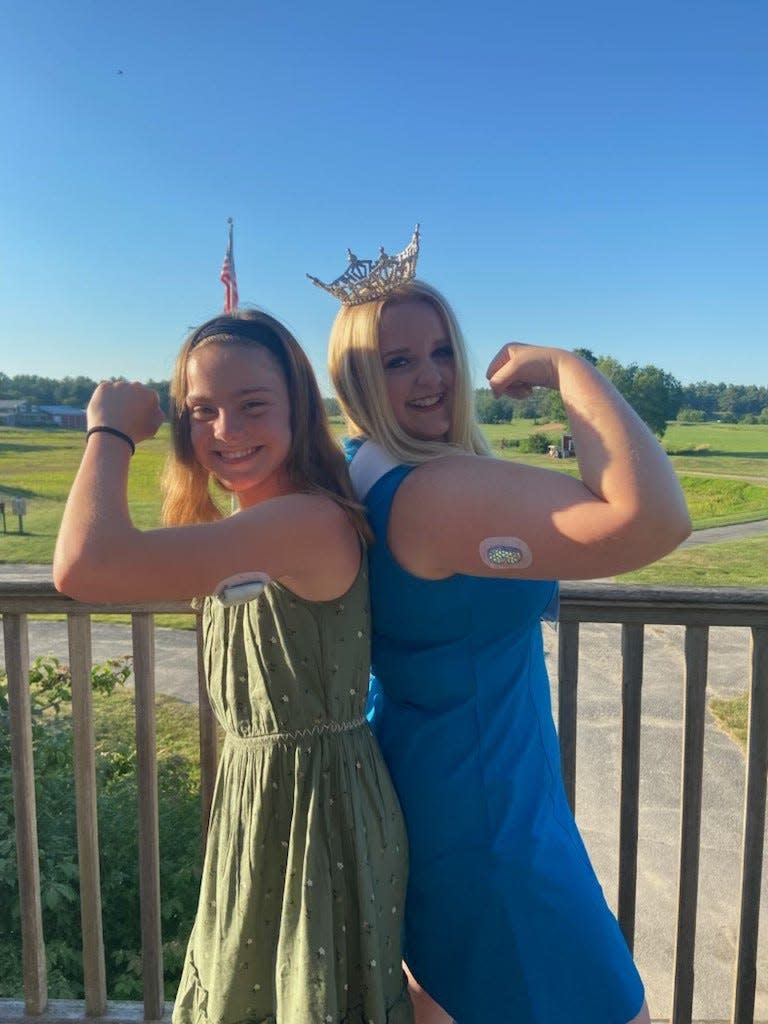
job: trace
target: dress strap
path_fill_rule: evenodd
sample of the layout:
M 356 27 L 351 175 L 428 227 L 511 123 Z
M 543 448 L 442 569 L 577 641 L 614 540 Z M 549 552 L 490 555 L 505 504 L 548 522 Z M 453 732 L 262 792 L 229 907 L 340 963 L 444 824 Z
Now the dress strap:
M 372 441 L 368 440 L 360 445 L 353 457 L 349 467 L 350 477 L 356 497 L 360 501 L 364 501 L 367 495 L 376 482 L 392 469 L 401 465 L 379 445 Z

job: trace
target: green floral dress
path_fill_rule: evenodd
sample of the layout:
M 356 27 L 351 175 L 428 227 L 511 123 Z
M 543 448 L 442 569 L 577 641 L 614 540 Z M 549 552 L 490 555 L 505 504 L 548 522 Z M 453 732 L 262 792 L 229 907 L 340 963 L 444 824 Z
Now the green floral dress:
M 369 668 L 369 606 L 366 559 L 346 596 L 330 602 L 304 601 L 279 584 L 270 583 L 258 598 L 230 608 L 209 597 L 204 606 L 204 652 L 210 700 L 225 733 L 211 817 L 199 904 L 173 1015 L 176 1024 L 411 1024 L 412 1013 L 401 969 L 401 925 L 407 875 L 407 842 L 400 810 L 386 767 L 364 717 Z

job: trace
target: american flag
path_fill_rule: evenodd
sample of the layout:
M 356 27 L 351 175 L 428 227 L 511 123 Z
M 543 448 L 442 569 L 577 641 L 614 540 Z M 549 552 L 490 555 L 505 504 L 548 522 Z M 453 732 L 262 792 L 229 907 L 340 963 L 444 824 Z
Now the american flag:
M 238 308 L 238 291 L 236 274 L 233 255 L 233 227 L 232 218 L 228 218 L 229 230 L 228 246 L 220 274 L 220 279 L 225 287 L 224 314 L 230 314 Z

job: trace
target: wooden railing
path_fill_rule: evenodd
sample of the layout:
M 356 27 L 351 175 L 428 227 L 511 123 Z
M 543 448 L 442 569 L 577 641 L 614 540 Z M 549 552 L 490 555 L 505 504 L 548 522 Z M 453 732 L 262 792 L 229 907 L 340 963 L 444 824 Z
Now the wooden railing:
M 169 1006 L 164 1003 L 160 911 L 158 816 L 154 705 L 154 613 L 189 611 L 189 605 L 171 603 L 136 606 L 87 606 L 58 595 L 48 582 L 0 582 L 0 600 L 9 691 L 13 780 L 23 945 L 24 1001 L 0 1000 L 0 1021 L 156 1021 L 169 1018 Z M 569 799 L 575 803 L 580 647 L 582 624 L 619 623 L 621 631 L 621 770 L 619 817 L 617 916 L 630 948 L 635 940 L 641 769 L 640 748 L 645 625 L 684 626 L 684 687 L 682 771 L 678 857 L 677 924 L 674 939 L 672 1021 L 681 1024 L 692 1020 L 704 769 L 704 745 L 710 627 L 746 627 L 751 633 L 748 736 L 742 831 L 738 929 L 735 944 L 730 1018 L 733 1024 L 753 1024 L 758 974 L 758 928 L 761 902 L 768 764 L 768 591 L 691 588 L 646 589 L 599 584 L 563 584 L 557 644 L 557 713 L 563 772 Z M 91 678 L 91 613 L 106 611 L 132 615 L 139 794 L 138 827 L 144 1004 L 107 1003 L 101 910 Z M 35 788 L 29 696 L 28 614 L 66 613 L 72 677 L 74 750 L 85 1000 L 78 1003 L 48 1002 L 36 825 Z M 204 690 L 198 637 L 198 671 L 203 818 L 207 820 L 216 766 L 216 732 Z

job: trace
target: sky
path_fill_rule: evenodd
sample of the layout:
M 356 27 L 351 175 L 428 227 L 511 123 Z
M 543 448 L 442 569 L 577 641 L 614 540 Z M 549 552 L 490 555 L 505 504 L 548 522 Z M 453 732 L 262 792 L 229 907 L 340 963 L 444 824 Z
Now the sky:
M 221 311 L 224 293 L 219 274 L 226 247 L 228 216 L 234 220 L 234 252 L 241 305 L 258 305 L 280 318 L 303 343 L 329 395 L 325 351 L 337 301 L 307 282 L 306 271 L 328 282 L 345 269 L 347 246 L 362 258 L 403 249 L 419 221 L 422 239 L 418 276 L 443 291 L 458 315 L 470 348 L 476 386 L 482 385 L 488 361 L 507 340 L 585 349 L 629 363 L 657 365 L 681 380 L 768 385 L 768 4 L 763 0 L 462 1 L 200 2 L 196 0 L 0 0 L 0 371 L 9 374 L 168 379 L 177 350 L 191 327 Z

